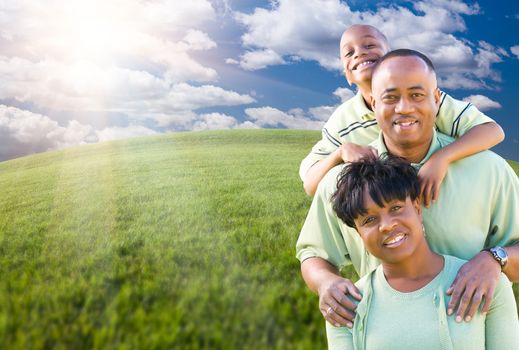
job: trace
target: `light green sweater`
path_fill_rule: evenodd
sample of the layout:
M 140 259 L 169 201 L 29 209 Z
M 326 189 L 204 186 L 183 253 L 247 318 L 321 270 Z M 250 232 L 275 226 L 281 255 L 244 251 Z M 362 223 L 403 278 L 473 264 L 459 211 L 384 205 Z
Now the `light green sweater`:
M 327 332 L 329 349 L 382 349 L 386 350 L 403 349 L 437 350 L 442 349 L 470 350 L 485 349 L 519 349 L 519 324 L 514 296 L 510 283 L 505 275 L 501 274 L 501 279 L 496 289 L 489 313 L 485 316 L 478 312 L 471 322 L 455 323 L 455 316 L 447 316 L 446 309 L 449 299 L 444 292 L 449 288 L 464 260 L 446 255 L 444 269 L 428 284 L 415 292 L 405 293 L 394 290 L 388 283 L 384 275 L 382 266 L 355 283 L 364 297 L 358 306 L 353 331 L 343 327 L 337 327 L 327 324 Z

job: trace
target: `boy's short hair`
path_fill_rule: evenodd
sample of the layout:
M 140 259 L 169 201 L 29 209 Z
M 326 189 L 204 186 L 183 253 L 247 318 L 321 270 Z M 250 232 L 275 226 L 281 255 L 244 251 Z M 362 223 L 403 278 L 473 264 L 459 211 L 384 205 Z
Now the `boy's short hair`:
M 342 170 L 338 178 L 337 189 L 332 197 L 333 207 L 339 218 L 348 226 L 355 228 L 354 220 L 358 217 L 367 213 L 364 201 L 364 193 L 368 193 L 369 195 L 378 206 L 383 207 L 385 203 L 394 200 L 405 200 L 408 196 L 413 201 L 419 197 L 420 193 L 420 187 L 417 172 L 407 161 L 401 158 L 384 154 L 382 158 L 377 159 L 369 158 L 364 158 L 359 161 L 350 163 Z

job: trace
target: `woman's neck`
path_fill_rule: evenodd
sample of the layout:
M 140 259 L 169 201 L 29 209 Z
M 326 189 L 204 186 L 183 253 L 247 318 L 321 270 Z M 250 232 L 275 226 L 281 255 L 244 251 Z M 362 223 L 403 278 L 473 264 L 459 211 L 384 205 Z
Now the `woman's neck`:
M 382 263 L 383 271 L 387 281 L 391 287 L 401 292 L 411 292 L 422 288 L 435 278 L 442 270 L 444 266 L 444 257 L 431 251 L 427 245 L 425 244 L 427 248 L 422 252 L 418 253 L 407 259 L 398 263 Z

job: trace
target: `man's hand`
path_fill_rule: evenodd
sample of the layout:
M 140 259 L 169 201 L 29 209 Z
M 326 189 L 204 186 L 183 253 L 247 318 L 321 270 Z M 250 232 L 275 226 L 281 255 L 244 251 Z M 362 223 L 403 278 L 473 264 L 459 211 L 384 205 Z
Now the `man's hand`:
M 329 280 L 321 285 L 318 291 L 319 297 L 319 308 L 324 317 L 328 322 L 337 327 L 344 326 L 352 328 L 355 315 L 356 305 L 347 295 L 351 295 L 355 299 L 360 300 L 361 296 L 358 290 L 350 280 L 336 276 L 336 278 Z
M 438 154 L 433 154 L 424 164 L 420 169 L 418 173 L 423 201 L 425 207 L 429 208 L 431 203 L 438 200 L 440 186 L 447 172 L 449 162 Z
M 488 312 L 492 301 L 495 289 L 499 281 L 501 271 L 501 267 L 497 261 L 491 256 L 489 252 L 481 252 L 461 267 L 451 287 L 447 290 L 447 294 L 452 296 L 448 306 L 447 314 L 452 315 L 457 306 L 456 321 L 461 322 L 464 318 L 467 323 L 473 318 L 484 298 L 484 305 L 481 311 L 484 314 Z
M 363 158 L 378 158 L 378 153 L 376 149 L 370 146 L 363 146 L 353 143 L 348 142 L 342 145 L 338 148 L 336 152 L 338 152 L 340 157 L 344 163 L 358 161 Z

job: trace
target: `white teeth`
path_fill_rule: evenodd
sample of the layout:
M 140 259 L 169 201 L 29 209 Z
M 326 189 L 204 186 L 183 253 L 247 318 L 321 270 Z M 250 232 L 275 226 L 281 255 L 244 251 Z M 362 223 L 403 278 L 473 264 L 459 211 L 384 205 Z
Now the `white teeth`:
M 414 121 L 407 121 L 405 122 L 395 122 L 395 124 L 406 127 L 413 125 L 416 122 Z
M 406 236 L 402 233 L 396 235 L 389 240 L 384 242 L 385 245 L 390 245 L 398 242 L 402 240 L 402 239 Z
M 363 66 L 369 65 L 373 63 L 373 61 L 366 61 L 361 63 L 357 66 L 357 70 L 359 68 L 365 67 Z

